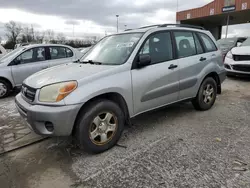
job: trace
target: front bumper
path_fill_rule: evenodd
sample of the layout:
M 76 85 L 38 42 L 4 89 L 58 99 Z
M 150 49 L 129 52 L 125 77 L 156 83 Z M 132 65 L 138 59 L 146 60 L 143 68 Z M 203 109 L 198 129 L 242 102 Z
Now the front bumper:
M 227 72 L 227 75 L 231 75 L 234 76 L 232 75 L 241 76 L 250 76 L 250 72 L 235 70 L 234 71 L 233 65 L 238 65 L 238 62 L 237 62 L 232 59 L 226 57 L 225 60 L 224 64 L 226 72 Z M 244 64 L 245 63 L 244 62 L 240 62 L 242 63 L 240 64 Z M 249 62 L 245 62 L 246 63 L 250 63 Z
M 20 114 L 27 122 L 30 128 L 36 133 L 40 135 L 53 136 L 67 136 L 71 135 L 75 121 L 77 115 L 82 105 L 81 104 L 65 106 L 52 106 L 34 105 L 30 104 L 24 100 L 21 94 L 19 93 L 16 97 L 15 101 L 17 109 Z M 53 129 L 52 131 L 47 129 L 46 126 L 49 123 L 53 125 Z

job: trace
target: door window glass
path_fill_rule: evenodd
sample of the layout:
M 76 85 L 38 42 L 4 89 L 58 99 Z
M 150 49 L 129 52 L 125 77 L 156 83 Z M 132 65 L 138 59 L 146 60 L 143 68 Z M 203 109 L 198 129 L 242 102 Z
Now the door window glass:
M 197 54 L 201 54 L 204 53 L 202 47 L 202 46 L 196 34 L 194 34 L 195 43 L 197 52 Z
M 67 57 L 72 57 L 73 55 L 72 49 L 71 51 L 69 48 L 66 48 L 66 51 Z
M 161 33 L 157 33 L 152 35 L 145 43 L 140 52 L 140 54 L 146 54 L 150 55 L 151 59 L 151 64 L 154 64 L 166 61 L 173 59 L 173 55 L 172 46 L 171 37 L 169 32 L 163 32 Z
M 66 50 L 64 47 L 60 47 L 54 46 L 56 47 L 49 47 L 50 51 L 50 55 L 52 60 L 54 59 L 58 59 L 65 58 L 67 57 Z
M 17 57 L 16 59 L 20 65 L 21 64 L 31 63 L 33 62 L 44 61 L 46 59 L 45 56 L 45 49 L 42 47 L 38 48 L 34 48 L 26 51 Z
M 205 46 L 207 52 L 210 52 L 218 50 L 217 49 L 217 48 L 212 40 L 205 34 L 199 33 L 200 36 Z
M 196 53 L 196 49 L 194 40 L 192 32 L 174 32 L 175 39 L 176 41 L 178 56 L 180 58 L 191 56 L 195 55 Z

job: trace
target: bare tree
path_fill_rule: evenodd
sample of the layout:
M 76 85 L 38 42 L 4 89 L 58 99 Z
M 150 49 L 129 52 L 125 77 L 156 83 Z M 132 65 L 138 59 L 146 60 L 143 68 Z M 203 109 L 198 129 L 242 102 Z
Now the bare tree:
M 64 34 L 62 33 L 58 33 L 56 38 L 59 43 L 65 43 L 66 38 Z
M 45 32 L 43 30 L 42 32 L 36 31 L 34 34 L 36 42 L 41 43 L 45 42 L 44 41 L 45 36 Z
M 12 43 L 16 43 L 16 40 L 19 34 L 21 33 L 22 29 L 20 25 L 20 24 L 17 23 L 13 21 L 9 21 L 11 22 L 5 24 L 6 35 L 9 41 L 14 42 Z
M 54 37 L 55 35 L 53 30 L 47 30 L 46 33 L 46 35 L 49 41 L 55 40 L 54 39 Z

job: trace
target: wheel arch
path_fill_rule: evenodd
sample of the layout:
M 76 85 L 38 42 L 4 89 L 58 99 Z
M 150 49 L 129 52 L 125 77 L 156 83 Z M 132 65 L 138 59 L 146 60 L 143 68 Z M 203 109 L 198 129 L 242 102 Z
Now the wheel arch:
M 212 72 L 208 74 L 207 74 L 205 78 L 204 78 L 202 82 L 206 79 L 206 78 L 211 77 L 216 81 L 217 87 L 217 93 L 220 94 L 222 93 L 221 84 L 221 82 L 219 76 L 216 72 Z
M 13 89 L 13 85 L 10 80 L 4 77 L 1 77 L 0 75 L 0 80 L 3 80 L 10 84 L 11 88 L 12 89 Z
M 130 117 L 128 107 L 126 102 L 124 98 L 121 94 L 114 92 L 108 92 L 110 93 L 101 94 L 92 98 L 85 103 L 83 105 L 78 112 L 78 113 L 75 120 L 74 125 L 72 132 L 72 134 L 74 134 L 76 130 L 76 124 L 78 120 L 80 117 L 81 112 L 85 110 L 91 103 L 97 100 L 106 99 L 116 103 L 121 109 L 123 111 L 126 123 L 126 124 L 130 125 Z

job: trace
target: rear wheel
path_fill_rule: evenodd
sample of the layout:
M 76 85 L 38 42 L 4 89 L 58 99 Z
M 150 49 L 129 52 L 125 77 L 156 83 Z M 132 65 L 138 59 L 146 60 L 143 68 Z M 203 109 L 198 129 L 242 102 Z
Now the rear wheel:
M 195 109 L 203 111 L 208 110 L 214 105 L 216 99 L 217 93 L 217 86 L 216 81 L 211 77 L 209 77 L 205 79 L 201 85 L 197 95 L 195 99 L 192 102 Z
M 90 104 L 86 109 L 81 112 L 76 124 L 76 135 L 77 141 L 80 147 L 85 149 L 89 152 L 94 153 L 100 153 L 105 151 L 111 148 L 116 144 L 120 137 L 122 133 L 124 126 L 124 115 L 122 111 L 119 106 L 115 103 L 111 101 L 107 100 L 99 100 Z
M 0 98 L 3 98 L 8 96 L 11 90 L 11 86 L 7 81 L 0 79 Z

